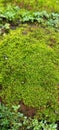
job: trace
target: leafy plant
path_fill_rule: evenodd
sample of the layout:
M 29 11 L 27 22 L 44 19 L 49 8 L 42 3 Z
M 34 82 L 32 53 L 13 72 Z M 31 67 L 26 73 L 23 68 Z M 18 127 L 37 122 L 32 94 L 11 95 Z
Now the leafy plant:
M 8 6 L 7 7 L 5 11 L 4 10 L 4 15 L 7 20 L 10 21 L 14 21 L 18 18 L 18 14 L 20 10 L 21 9 L 17 6 L 14 7 L 10 5 Z
M 11 24 L 7 23 L 4 25 L 4 29 L 7 31 L 11 30 L 10 29 L 10 25 Z
M 47 124 L 47 122 L 45 121 L 40 121 L 40 123 L 37 119 L 33 119 L 31 123 L 33 123 L 29 126 L 31 127 L 28 127 L 28 129 L 32 127 L 32 130 L 56 130 L 57 128 L 57 124 L 53 123 L 51 124 Z
M 13 22 L 13 24 L 18 26 L 20 23 L 30 22 L 35 23 L 33 22 L 38 22 L 40 24 L 45 25 L 43 24 L 54 27 L 55 28 L 59 29 L 59 14 L 57 13 L 52 13 L 48 14 L 47 11 L 44 10 L 40 12 L 38 11 L 34 12 L 36 11 L 30 11 L 23 9 L 21 9 L 17 6 L 12 6 L 9 4 L 4 10 L 0 10 L 0 27 L 2 28 L 4 25 L 5 23 L 7 26 L 7 22 L 8 24 L 12 24 Z
M 32 129 L 33 130 L 43 130 L 41 129 L 45 130 L 49 129 L 47 130 L 56 130 L 57 128 L 57 124 L 54 123 L 50 124 L 49 124 L 45 121 L 38 121 L 38 119 L 33 118 L 35 119 L 28 118 L 22 114 L 23 113 L 18 112 L 19 107 L 20 108 L 19 104 L 18 106 L 12 106 L 12 110 L 11 110 L 2 104 L 2 106 L 0 103 L 0 129 L 3 130 L 7 130 L 5 129 L 12 130 L 20 130 L 18 129 L 22 130 L 26 130 L 24 129 L 28 130 Z

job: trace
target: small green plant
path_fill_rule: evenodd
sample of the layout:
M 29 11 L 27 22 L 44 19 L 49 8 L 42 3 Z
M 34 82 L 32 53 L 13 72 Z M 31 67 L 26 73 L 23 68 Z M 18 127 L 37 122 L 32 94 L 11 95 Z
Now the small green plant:
M 7 6 L 7 7 L 3 14 L 4 14 L 4 15 L 8 22 L 9 21 L 15 22 L 16 20 L 17 18 L 18 20 L 19 15 L 18 17 L 20 9 L 18 6 L 12 6 L 11 5 Z
M 20 108 L 19 104 L 18 106 L 12 106 L 12 110 L 11 110 L 5 106 L 0 104 L 0 129 L 3 130 L 3 129 L 6 130 L 6 129 L 11 130 L 9 129 L 13 130 L 17 130 L 22 127 L 22 120 L 24 120 L 24 117 L 22 113 L 18 112 L 19 107 Z
M 40 121 L 40 122 L 36 119 L 32 119 L 32 121 L 30 125 L 30 126 L 27 127 L 27 129 L 33 128 L 31 129 L 34 130 L 56 130 L 57 128 L 57 124 L 54 123 L 50 124 L 49 124 L 45 121 Z
M 11 30 L 10 29 L 10 25 L 11 24 L 7 23 L 4 25 L 4 29 L 7 31 Z
M 51 14 L 47 13 L 48 12 L 44 10 L 40 12 L 38 11 L 34 12 L 36 11 L 30 11 L 23 9 L 21 9 L 17 6 L 12 6 L 9 4 L 3 11 L 1 8 L 0 13 L 0 27 L 1 27 L 5 26 L 3 25 L 7 23 L 11 24 L 14 23 L 12 24 L 17 25 L 21 23 L 30 22 L 35 23 L 33 22 L 38 22 L 39 24 L 43 24 L 44 26 L 44 23 L 49 26 L 51 26 L 55 28 L 59 29 L 59 14 L 57 13 L 49 13 Z
M 57 124 L 54 123 L 50 124 L 49 124 L 45 121 L 38 121 L 38 119 L 33 118 L 35 119 L 28 118 L 25 116 L 20 112 L 17 111 L 20 110 L 20 106 L 19 105 L 17 106 L 12 106 L 12 110 L 11 110 L 2 104 L 2 106 L 0 102 L 0 104 L 0 129 L 3 130 L 8 130 L 6 129 L 11 130 L 20 130 L 18 129 L 22 130 L 26 130 L 24 129 L 28 130 L 32 129 L 30 130 L 43 130 L 41 129 L 46 130 L 56 130 L 57 128 Z

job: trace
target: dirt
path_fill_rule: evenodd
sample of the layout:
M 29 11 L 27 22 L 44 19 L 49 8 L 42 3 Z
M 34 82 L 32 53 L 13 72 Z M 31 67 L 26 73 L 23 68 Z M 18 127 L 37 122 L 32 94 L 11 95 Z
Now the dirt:
M 59 120 L 57 123 L 57 130 L 59 130 Z
M 0 90 L 2 90 L 2 85 L 0 83 Z
M 1 96 L 0 99 L 0 103 L 3 103 L 2 100 Z
M 56 42 L 57 41 L 53 38 L 51 38 L 49 39 L 51 43 L 50 46 L 52 48 Z
M 21 99 L 20 104 L 20 109 L 22 113 L 23 113 L 28 117 L 33 117 L 36 113 L 36 108 L 30 107 L 24 104 L 24 103 Z

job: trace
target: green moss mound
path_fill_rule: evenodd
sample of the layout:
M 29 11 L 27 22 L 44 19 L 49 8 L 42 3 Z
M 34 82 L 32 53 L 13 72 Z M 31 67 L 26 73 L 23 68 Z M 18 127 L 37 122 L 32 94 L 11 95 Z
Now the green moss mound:
M 10 34 L 8 34 L 0 44 L 0 60 L 1 58 L 0 65 L 0 96 L 4 101 L 5 102 L 10 105 L 13 104 L 17 104 L 22 98 L 24 102 L 24 103 L 30 106 L 38 108 L 39 117 L 42 118 L 47 118 L 52 121 L 53 120 L 55 120 L 59 118 L 58 111 L 58 94 L 57 90 L 58 80 L 59 75 L 58 70 L 57 63 L 58 65 L 58 60 L 56 52 L 52 48 L 47 45 L 46 46 L 45 40 L 43 41 L 38 40 L 33 38 L 33 32 L 31 35 L 31 32 L 27 33 L 26 34 L 23 30 L 23 28 L 19 29 L 15 30 L 17 31 L 11 31 Z

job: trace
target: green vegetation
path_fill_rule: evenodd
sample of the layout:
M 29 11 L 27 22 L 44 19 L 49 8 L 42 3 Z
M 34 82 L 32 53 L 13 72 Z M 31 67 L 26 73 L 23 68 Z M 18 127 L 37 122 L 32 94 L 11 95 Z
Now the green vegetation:
M 22 130 L 26 130 L 24 129 L 28 130 L 32 129 L 33 130 L 40 130 L 38 129 L 43 130 L 41 129 L 45 130 L 49 129 L 47 130 L 56 130 L 57 129 L 57 125 L 53 123 L 51 124 L 47 124 L 47 122 L 45 121 L 41 121 L 41 122 L 36 119 L 37 118 L 34 119 L 28 118 L 25 116 L 20 112 L 18 112 L 18 110 L 20 106 L 12 106 L 12 111 L 3 105 L 0 104 L 0 129 L 3 130 L 8 130 L 6 129 L 11 130 L 20 130 L 18 129 Z
M 47 30 L 47 27 L 46 30 L 39 27 L 38 29 L 36 26 L 37 31 L 32 27 L 29 25 L 30 26 L 25 25 L 24 28 L 22 26 L 21 28 L 14 31 L 11 31 L 8 35 L 4 37 L 4 39 L 0 44 L 0 60 L 1 58 L 0 67 L 0 75 L 1 83 L 0 83 L 2 88 L 1 89 L 0 96 L 2 96 L 3 100 L 9 104 L 9 105 L 15 103 L 19 102 L 22 98 L 26 105 L 32 106 L 38 108 L 39 112 L 39 117 L 42 118 L 43 114 L 45 119 L 48 118 L 48 120 L 55 120 L 59 118 L 58 109 L 58 104 L 57 99 L 58 101 L 57 87 L 59 78 L 59 74 L 57 65 L 59 64 L 59 55 L 57 45 L 59 39 L 57 36 L 57 41 L 56 38 L 56 34 L 52 33 L 52 29 L 51 32 L 50 32 L 56 40 L 56 45 L 53 44 L 51 40 L 49 34 L 45 34 L 45 32 L 43 32 Z M 52 44 L 56 47 L 51 48 L 50 46 Z M 57 112 L 57 114 L 55 114 L 55 109 Z M 40 38 L 40 42 L 39 40 Z M 48 40 L 49 38 L 49 42 Z
M 5 5 L 9 3 L 7 2 L 15 4 L 17 5 L 17 3 L 20 7 L 24 8 L 23 7 L 27 9 L 27 8 L 31 10 L 31 9 L 34 10 L 44 10 L 45 9 L 49 11 L 49 12 L 53 11 L 54 12 L 59 12 L 59 1 L 57 0 L 47 0 L 49 1 L 45 0 L 29 0 L 31 1 L 25 0 L 0 0 L 0 3 L 4 3 Z
M 56 130 L 55 123 L 54 125 L 53 122 L 55 122 L 59 120 L 59 5 L 59 1 L 53 0 L 36 0 L 29 0 L 31 1 L 25 0 L 1 0 L 0 3 L 0 102 L 6 104 L 7 107 L 8 105 L 8 108 L 0 104 L 0 110 L 1 110 L 0 114 L 1 120 L 0 119 L 1 125 L 0 126 L 2 130 L 10 129 L 13 130 L 18 130 L 20 126 L 20 130 L 30 129 L 37 130 L 47 130 L 45 129 L 52 130 Z M 22 113 L 18 113 L 18 108 L 21 101 L 28 107 L 31 107 L 36 110 L 35 115 L 32 119 L 28 117 L 23 118 L 25 117 Z M 14 110 L 12 110 L 12 105 L 15 105 Z M 48 125 L 47 122 L 52 122 L 52 124 Z M 5 116 L 8 115 L 8 117 Z M 22 117 L 19 116 L 22 115 Z M 18 118 L 20 117 L 21 119 Z M 47 121 L 46 123 L 45 120 Z
M 54 27 L 58 32 L 59 30 L 59 14 L 57 13 L 47 13 L 47 11 L 44 11 L 46 10 L 40 12 L 38 11 L 29 11 L 24 9 L 20 9 L 18 6 L 14 6 L 8 5 L 6 8 L 2 9 L 1 8 L 0 15 L 0 26 L 1 30 L 0 28 L 0 34 L 3 34 L 3 32 L 9 32 L 9 30 L 11 27 L 11 25 L 16 26 L 18 26 L 22 23 L 26 23 L 24 22 L 30 23 L 28 22 L 32 23 L 37 22 L 37 23 L 42 25 L 43 26 L 49 26 Z

